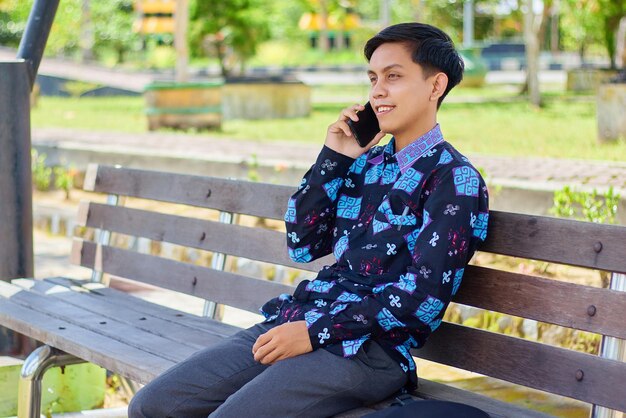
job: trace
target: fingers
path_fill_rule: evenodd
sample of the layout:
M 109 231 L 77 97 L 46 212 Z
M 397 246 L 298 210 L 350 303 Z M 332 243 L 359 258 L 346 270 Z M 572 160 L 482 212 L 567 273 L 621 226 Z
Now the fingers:
M 272 335 L 270 333 L 271 330 L 259 336 L 256 341 L 252 348 L 252 353 L 255 354 L 260 348 L 266 344 L 272 339 Z
M 268 333 L 260 335 L 255 343 L 252 350 L 254 357 L 255 361 L 260 361 L 261 359 L 275 348 L 275 344 L 271 344 L 271 336 L 268 337 Z
M 339 121 L 346 121 L 350 119 L 354 121 L 358 121 L 359 119 L 357 113 L 359 111 L 363 110 L 365 107 L 359 104 L 355 104 L 350 107 L 343 109 L 338 120 Z
M 259 350 L 255 356 L 255 360 L 260 363 L 265 365 L 270 364 L 279 356 L 279 351 L 277 347 L 264 346 L 263 348 Z
M 273 350 L 265 355 L 259 362 L 262 364 L 273 364 L 277 361 L 283 359 L 284 355 L 283 351 L 281 350 L 278 347 Z
M 329 131 L 333 133 L 343 133 L 344 135 L 349 137 L 352 136 L 352 132 L 347 122 L 341 120 L 336 122 L 329 127 Z

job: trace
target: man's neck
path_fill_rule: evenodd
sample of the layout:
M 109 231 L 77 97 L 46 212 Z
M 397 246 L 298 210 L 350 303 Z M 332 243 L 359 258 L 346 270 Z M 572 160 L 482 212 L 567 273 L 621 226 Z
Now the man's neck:
M 432 117 L 427 120 L 421 121 L 416 125 L 412 126 L 410 130 L 394 135 L 395 141 L 395 151 L 396 153 L 427 133 L 435 127 L 437 123 L 436 116 Z

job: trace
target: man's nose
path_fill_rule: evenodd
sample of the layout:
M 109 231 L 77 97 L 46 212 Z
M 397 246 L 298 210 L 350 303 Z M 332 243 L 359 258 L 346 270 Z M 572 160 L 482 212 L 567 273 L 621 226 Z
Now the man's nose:
M 371 96 L 372 98 L 376 98 L 385 97 L 386 95 L 386 89 L 382 82 L 379 81 L 374 84 L 371 89 Z

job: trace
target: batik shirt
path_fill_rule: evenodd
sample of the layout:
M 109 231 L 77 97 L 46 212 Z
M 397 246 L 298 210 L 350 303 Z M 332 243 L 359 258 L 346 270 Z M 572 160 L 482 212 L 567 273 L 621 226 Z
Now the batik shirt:
M 432 130 L 395 154 L 394 138 L 385 146 L 375 146 L 356 160 L 325 147 L 304 177 L 298 190 L 290 199 L 285 217 L 289 255 L 295 262 L 309 262 L 332 252 L 337 262 L 322 269 L 314 280 L 300 282 L 293 295 L 284 294 L 266 303 L 261 310 L 267 321 L 282 323 L 299 320 L 305 320 L 313 349 L 324 348 L 343 357 L 352 357 L 370 339 L 380 344 L 408 375 L 408 388 L 417 387 L 416 367 L 409 350 L 423 345 L 430 334 L 440 325 L 446 307 L 459 288 L 465 269 L 479 242 L 486 239 L 488 216 L 488 191 L 481 176 L 468 160 L 444 140 L 438 124 Z

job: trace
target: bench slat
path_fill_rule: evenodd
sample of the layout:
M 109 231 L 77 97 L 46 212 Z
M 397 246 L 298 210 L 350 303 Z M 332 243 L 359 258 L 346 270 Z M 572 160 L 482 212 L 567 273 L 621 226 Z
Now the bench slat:
M 477 266 L 467 266 L 461 287 L 453 301 L 463 304 L 539 321 L 616 337 L 626 339 L 626 328 L 622 320 L 626 317 L 626 292 L 617 291 L 569 283 L 538 277 L 508 272 Z
M 256 313 L 263 303 L 282 293 L 290 293 L 294 290 L 292 286 L 271 282 L 166 259 L 160 257 L 143 254 L 108 246 L 99 246 L 92 242 L 75 239 L 72 253 L 74 257 L 80 253 L 80 260 L 75 260 L 80 265 L 110 274 L 203 298 Z
M 485 243 L 480 246 L 480 250 L 511 256 L 552 262 L 622 273 L 626 273 L 626 226 L 599 224 L 557 218 L 491 211 L 488 227 L 488 237 Z
M 92 295 L 102 296 L 106 301 L 112 305 L 130 309 L 142 314 L 147 314 L 153 317 L 170 322 L 182 323 L 182 326 L 190 328 L 203 330 L 207 325 L 207 318 L 190 314 L 136 297 L 126 292 L 105 286 L 99 283 L 94 283 L 84 280 L 78 280 L 59 277 L 47 278 L 44 281 L 52 284 L 75 288 L 78 287 L 86 289 Z M 211 324 L 210 332 L 220 335 L 226 335 L 232 332 L 233 326 L 217 321 L 209 320 Z
M 165 320 L 136 308 L 145 304 L 137 303 L 142 300 L 132 296 L 133 300 L 125 300 L 120 304 L 119 297 L 122 292 L 117 291 L 110 293 L 108 297 L 103 297 L 99 290 L 88 290 L 83 287 L 72 286 L 68 287 L 46 280 L 19 280 L 12 283 L 35 293 L 60 300 L 70 305 L 100 316 L 106 321 L 113 321 L 122 323 L 129 327 L 133 327 L 189 347 L 195 350 L 203 348 L 211 341 L 220 340 L 227 336 L 235 333 L 238 329 L 204 317 L 201 326 L 188 320 L 193 315 L 188 315 L 189 318 L 176 317 L 171 320 Z
M 169 360 L 112 340 L 102 335 L 80 327 L 70 322 L 52 317 L 30 308 L 26 307 L 10 299 L 14 294 L 26 291 L 8 283 L 0 281 L 0 323 L 15 331 L 33 338 L 81 358 L 94 363 L 139 382 L 146 383 L 176 363 Z
M 111 315 L 104 316 L 65 302 L 58 298 L 45 296 L 33 291 L 23 291 L 12 295 L 11 300 L 23 306 L 53 318 L 61 319 L 73 325 L 100 335 L 128 346 L 136 348 L 173 362 L 177 362 L 187 357 L 199 349 L 201 345 L 193 346 L 166 337 L 162 337 L 140 329 L 111 317 Z M 213 343 L 221 340 L 222 338 L 206 334 L 207 343 Z M 151 350 L 155 346 L 159 350 Z
M 294 191 L 293 187 L 219 178 L 132 169 L 99 165 L 89 167 L 84 186 L 85 190 L 182 204 L 213 209 L 230 212 L 275 219 L 282 219 L 286 210 L 288 198 Z
M 163 241 L 183 246 L 217 252 L 290 267 L 317 272 L 325 265 L 334 263 L 332 256 L 309 263 L 295 263 L 288 257 L 285 234 L 277 231 L 226 224 L 217 222 L 174 215 L 169 215 L 137 209 L 93 203 L 88 203 L 88 207 L 82 207 L 78 212 L 84 214 L 84 218 L 77 220 L 81 225 L 129 235 L 142 237 L 157 241 Z
M 626 227 L 604 225 L 556 218 L 491 211 L 487 242 L 479 248 L 484 251 L 513 256 L 618 272 L 626 273 L 626 245 Z M 282 220 L 289 196 L 295 191 L 293 187 L 188 175 L 103 166 L 91 166 L 85 185 L 86 190 L 178 203 Z M 599 241 L 602 245 L 599 253 L 594 248 Z M 565 252 L 563 243 L 572 243 Z
M 619 410 L 626 411 L 626 386 L 623 381 L 626 374 L 626 363 L 602 358 L 587 354 L 499 334 L 449 323 L 442 323 L 441 329 L 434 333 L 423 348 L 411 352 L 415 356 L 443 364 L 472 371 L 511 382 Z M 578 382 L 576 375 L 578 370 L 583 371 L 583 379 Z M 498 353 L 505 353 L 501 357 Z

